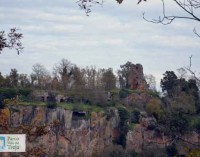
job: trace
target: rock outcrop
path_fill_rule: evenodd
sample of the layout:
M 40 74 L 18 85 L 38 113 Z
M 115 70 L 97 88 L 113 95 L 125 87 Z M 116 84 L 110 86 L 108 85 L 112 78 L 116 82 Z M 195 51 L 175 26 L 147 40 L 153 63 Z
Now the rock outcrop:
M 146 81 L 144 77 L 143 70 L 143 66 L 140 64 L 133 65 L 135 64 L 133 64 L 130 70 L 131 70 L 128 80 L 129 85 L 131 89 L 136 90 L 144 90 L 148 89 L 148 86 Z
M 26 146 L 26 153 L 11 153 L 13 154 L 5 153 L 0 155 L 4 157 L 12 157 L 16 156 L 21 157 L 52 157 L 56 156 L 69 157 L 93 157 L 97 153 L 102 152 L 109 146 L 113 146 L 113 140 L 119 136 L 118 126 L 120 121 L 118 113 L 114 108 L 110 109 L 109 117 L 103 112 L 98 113 L 94 112 L 91 113 L 90 117 L 74 117 L 73 111 L 66 110 L 62 108 L 50 109 L 45 107 L 23 106 L 10 106 L 9 109 L 0 110 L 1 118 L 5 118 L 4 121 L 0 121 L 0 134 L 20 134 L 22 133 L 27 135 Z M 168 145 L 171 140 L 152 126 L 156 126 L 156 119 L 152 117 L 148 117 L 147 114 L 141 112 L 141 116 L 138 124 L 136 124 L 133 130 L 127 133 L 126 142 L 126 150 L 133 150 L 139 153 L 142 153 L 149 148 L 163 149 Z M 199 136 L 194 131 L 180 138 L 182 138 L 184 142 L 180 143 L 178 149 L 183 155 L 185 152 L 185 148 L 192 148 L 194 144 L 199 144 Z M 4 127 L 6 123 L 9 127 Z
M 108 120 L 105 114 L 102 112 L 97 113 L 93 112 L 91 113 L 90 118 L 85 117 L 81 117 L 80 119 L 73 120 L 73 111 L 66 110 L 61 108 L 49 109 L 45 107 L 23 106 L 17 106 L 10 108 L 11 114 L 9 125 L 9 130 L 0 130 L 0 133 L 25 133 L 27 136 L 27 151 L 26 155 L 31 156 L 32 152 L 40 152 L 47 155 L 49 157 L 53 157 L 57 154 L 63 157 L 92 157 L 96 153 L 103 150 L 106 147 L 111 144 L 115 137 L 119 121 L 117 110 L 112 110 L 111 116 Z M 3 156 L 9 156 L 12 154 L 6 154 Z
M 152 123 L 154 126 L 156 122 L 154 118 L 150 117 L 144 117 L 140 119 L 140 123 L 135 126 L 133 130 L 128 132 L 127 137 L 127 148 L 125 149 L 131 150 L 135 150 L 136 152 L 144 154 L 145 151 L 147 151 L 147 153 L 150 153 L 150 151 L 158 151 L 153 154 L 156 156 L 155 154 L 158 153 L 157 155 L 160 155 L 159 152 L 160 154 L 159 150 L 164 149 L 168 146 L 170 145 L 173 140 L 173 139 L 170 138 L 163 133 L 157 130 L 152 128 Z M 198 140 L 199 135 L 195 132 L 191 131 L 193 132 L 189 132 L 185 135 L 181 137 L 180 138 L 179 142 L 177 145 L 177 149 L 180 155 L 181 154 L 187 154 L 187 149 L 194 148 L 194 146 L 198 146 L 199 144 L 199 138 Z

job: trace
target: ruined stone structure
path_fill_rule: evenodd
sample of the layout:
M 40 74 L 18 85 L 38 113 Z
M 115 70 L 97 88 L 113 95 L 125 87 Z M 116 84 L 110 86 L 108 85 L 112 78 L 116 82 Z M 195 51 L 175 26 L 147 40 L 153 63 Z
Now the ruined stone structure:
M 133 65 L 131 68 L 131 71 L 128 79 L 128 83 L 131 89 L 136 90 L 144 90 L 148 89 L 148 85 L 144 77 L 143 70 L 143 66 L 140 64 L 135 64 L 137 65 Z

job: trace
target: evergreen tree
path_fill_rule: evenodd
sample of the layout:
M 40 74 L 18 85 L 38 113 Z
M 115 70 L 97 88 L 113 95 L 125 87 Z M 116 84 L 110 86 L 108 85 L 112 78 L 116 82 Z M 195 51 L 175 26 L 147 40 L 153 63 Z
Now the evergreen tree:
M 4 99 L 3 94 L 0 94 L 0 109 L 2 109 L 6 106 L 5 105 L 3 101 Z
M 55 108 L 57 106 L 55 94 L 50 91 L 48 94 L 47 103 L 47 107 L 50 108 Z

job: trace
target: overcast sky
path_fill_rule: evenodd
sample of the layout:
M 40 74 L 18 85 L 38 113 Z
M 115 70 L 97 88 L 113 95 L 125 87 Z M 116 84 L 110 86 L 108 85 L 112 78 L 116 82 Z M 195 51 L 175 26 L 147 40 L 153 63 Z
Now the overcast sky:
M 133 63 L 141 63 L 144 69 L 144 73 L 149 74 L 153 74 L 159 80 L 167 69 L 175 71 L 179 68 L 188 65 L 189 61 L 189 56 L 193 54 L 193 68 L 199 72 L 200 66 L 200 40 L 192 31 L 195 26 L 200 33 L 200 24 L 192 21 L 182 20 L 176 20 L 170 25 L 165 26 L 150 23 L 143 20 L 142 13 L 145 12 L 148 19 L 157 18 L 161 13 L 161 9 L 162 5 L 160 0 L 144 2 L 137 6 L 137 0 L 124 0 L 123 4 L 119 5 L 115 0 L 106 0 L 103 6 L 94 6 L 92 12 L 89 17 L 85 15 L 84 11 L 79 8 L 75 0 L 0 0 L 0 30 L 8 30 L 13 27 L 19 28 L 24 37 L 22 41 L 25 50 L 19 56 L 15 50 L 4 50 L 0 56 L 0 70 L 4 75 L 9 74 L 11 68 L 16 68 L 19 73 L 31 73 L 33 64 L 39 63 L 43 65 L 51 71 L 54 64 L 59 62 L 63 57 L 80 66 L 84 67 L 88 65 L 94 65 L 98 68 L 105 68 L 112 67 L 116 72 L 119 66 L 129 61 Z M 166 4 L 168 13 L 174 14 L 178 13 L 183 14 L 176 6 L 172 0 L 170 4 Z

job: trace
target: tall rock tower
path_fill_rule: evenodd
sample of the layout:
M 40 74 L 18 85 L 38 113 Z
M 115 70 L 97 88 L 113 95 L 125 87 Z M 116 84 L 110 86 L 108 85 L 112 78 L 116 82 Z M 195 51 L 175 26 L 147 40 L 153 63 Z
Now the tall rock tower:
M 133 65 L 131 68 L 130 74 L 128 78 L 128 83 L 130 88 L 134 90 L 144 90 L 148 89 L 148 85 L 144 77 L 143 70 L 143 66 L 140 64 L 135 64 L 137 65 Z

